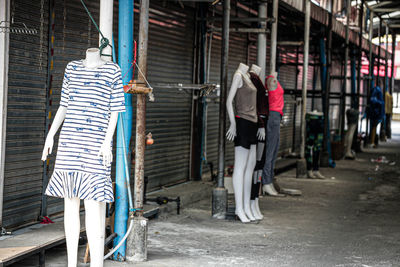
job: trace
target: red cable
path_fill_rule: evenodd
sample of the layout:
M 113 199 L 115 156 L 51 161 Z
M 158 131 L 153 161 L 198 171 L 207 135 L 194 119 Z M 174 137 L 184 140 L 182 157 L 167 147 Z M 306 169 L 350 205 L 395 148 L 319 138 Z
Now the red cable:
M 134 41 L 134 58 L 133 63 L 132 63 L 130 68 L 128 70 L 123 76 L 122 78 L 124 78 L 129 72 L 133 67 L 133 78 L 134 76 L 135 69 L 136 65 L 137 53 L 137 43 L 135 39 Z

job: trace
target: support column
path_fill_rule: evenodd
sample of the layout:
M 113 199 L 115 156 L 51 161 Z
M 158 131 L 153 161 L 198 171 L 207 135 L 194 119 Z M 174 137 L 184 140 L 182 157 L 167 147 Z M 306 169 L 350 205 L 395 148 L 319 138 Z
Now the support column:
M 391 66 L 391 70 L 390 87 L 390 91 L 389 91 L 392 97 L 392 102 L 393 104 L 393 100 L 394 80 L 394 73 L 395 63 L 396 43 L 396 33 L 395 35 L 392 31 L 391 35 L 392 39 L 392 49 Z M 392 138 L 392 132 L 391 123 L 393 114 L 393 106 L 390 114 L 387 120 L 388 120 L 387 127 L 387 136 L 388 138 Z
M 370 97 L 371 91 L 373 87 L 374 79 L 373 81 L 374 64 L 372 40 L 373 32 L 373 22 L 374 12 L 370 11 L 369 32 L 369 73 L 367 91 L 367 105 L 369 108 L 370 102 Z M 368 112 L 367 111 L 367 116 L 366 121 L 367 119 L 366 128 L 366 140 L 369 140 L 369 128 L 370 120 Z M 367 144 L 367 142 L 365 142 L 365 147 Z
M 297 107 L 297 98 L 295 93 L 295 101 L 293 117 L 293 122 L 292 141 L 292 151 L 295 152 L 296 148 L 296 125 Z M 299 48 L 300 47 L 296 46 L 296 72 L 294 73 L 295 79 L 295 88 L 294 88 L 297 92 L 298 88 L 298 77 L 299 71 L 298 66 L 299 52 Z
M 391 32 L 392 42 L 392 50 L 391 67 L 391 80 L 390 93 L 393 97 L 394 85 L 394 75 L 395 63 L 396 45 L 396 33 Z
M 385 51 L 386 49 L 385 54 L 385 92 L 389 91 L 389 87 L 388 72 L 388 59 L 389 61 L 388 55 L 388 51 L 389 33 L 389 29 L 388 25 L 386 25 L 385 30 Z M 384 98 L 385 100 L 385 97 Z
M 9 51 L 9 32 L 5 32 L 0 34 L 0 128 L 0 158 L 1 162 L 0 167 L 0 232 L 2 227 L 3 195 L 4 182 L 5 158 L 6 125 L 7 117 L 7 103 L 8 81 L 8 73 Z M 10 0 L 0 1 L 0 21 L 10 21 Z
M 223 0 L 223 17 L 222 38 L 221 59 L 220 92 L 219 115 L 219 124 L 218 147 L 218 165 L 217 188 L 213 189 L 212 208 L 212 217 L 219 219 L 225 219 L 227 208 L 227 191 L 224 186 L 225 153 L 226 112 L 226 104 L 227 88 L 228 80 L 227 82 L 228 63 L 229 41 L 230 6 L 230 0 Z
M 362 50 L 363 32 L 364 10 L 364 4 L 365 0 L 361 0 L 359 19 L 359 33 L 358 48 L 357 53 L 358 51 L 357 68 L 357 86 L 356 93 L 355 106 L 354 108 L 359 112 L 360 112 L 360 108 L 361 88 L 361 78 L 362 56 Z M 353 148 L 354 146 L 356 152 L 361 152 L 361 150 L 357 143 L 357 139 L 359 126 L 359 118 L 357 121 L 357 125 L 353 138 Z
M 277 0 L 273 0 L 273 6 L 272 15 L 274 19 L 274 22 L 272 23 L 271 34 L 271 38 L 270 57 L 270 67 L 269 69 L 270 73 L 277 71 L 276 66 L 276 61 L 277 41 L 277 37 L 278 17 L 278 13 L 279 1 Z
M 380 71 L 381 49 L 381 32 L 382 24 L 382 20 L 379 16 L 379 21 L 378 36 L 379 40 L 378 52 L 377 72 L 376 81 L 376 86 L 381 86 L 380 81 Z
M 266 33 L 264 32 L 260 32 L 259 34 L 258 32 L 257 49 L 257 65 L 262 68 L 261 69 L 260 76 L 261 81 L 265 82 L 266 64 L 266 58 L 267 40 Z M 260 28 L 265 29 L 266 29 L 267 25 L 266 18 L 267 20 L 267 2 L 265 1 L 260 3 L 258 17 L 263 20 L 260 23 Z
M 331 158 L 330 125 L 329 119 L 330 109 L 330 86 L 331 81 L 330 79 L 332 59 L 332 27 L 333 17 L 331 13 L 329 13 L 329 20 L 327 36 L 326 62 L 325 71 L 326 75 L 325 76 L 325 88 L 323 88 L 324 92 L 324 102 L 323 100 L 324 106 L 324 140 L 323 149 L 320 162 L 322 167 L 327 167 L 331 166 L 334 167 L 335 165 Z
M 55 15 L 54 0 L 50 0 L 48 4 L 49 8 L 49 19 L 48 32 L 48 51 L 47 66 L 46 89 L 46 106 L 45 117 L 46 115 L 45 124 L 45 128 L 44 137 L 46 137 L 51 126 L 52 112 L 51 114 L 52 95 L 53 91 L 51 90 L 52 86 L 53 77 L 54 61 L 54 52 L 55 26 Z M 42 217 L 47 216 L 47 197 L 44 193 L 44 189 L 45 189 L 48 183 L 49 177 L 48 178 L 50 160 L 49 157 L 43 162 L 42 188 L 41 205 L 40 216 Z
M 296 177 L 304 177 L 306 174 L 305 147 L 306 133 L 306 123 L 305 119 L 306 115 L 307 97 L 307 78 L 309 58 L 309 46 L 310 24 L 310 0 L 304 0 L 305 13 L 304 32 L 304 40 L 303 63 L 302 88 L 302 99 L 301 122 L 301 141 L 300 154 L 300 158 L 297 162 L 297 166 Z
M 341 139 L 343 142 L 344 138 L 345 116 L 346 104 L 347 82 L 348 71 L 349 51 L 349 25 L 350 21 L 351 5 L 351 1 L 347 1 L 346 10 L 346 27 L 345 36 L 344 67 L 344 79 L 341 100 L 341 122 L 340 129 Z
M 356 99 L 356 50 L 353 46 L 351 57 L 351 67 L 350 65 L 351 71 L 351 108 L 356 109 L 356 104 L 357 106 Z
M 389 29 L 388 25 L 385 25 L 385 71 L 384 84 L 382 89 L 383 97 L 383 99 L 386 107 L 386 99 L 385 95 L 388 90 L 389 83 L 388 78 L 388 43 Z M 386 132 L 387 120 L 386 115 L 381 123 L 380 137 L 380 141 L 386 141 Z M 385 112 L 386 114 L 386 109 Z
M 114 247 L 122 240 L 127 230 L 128 212 L 128 186 L 131 186 L 126 183 L 125 168 L 126 167 L 130 170 L 130 156 L 129 147 L 132 131 L 132 95 L 124 93 L 125 99 L 126 111 L 120 114 L 117 126 L 116 164 L 116 178 L 115 221 L 114 231 L 118 234 L 114 241 Z M 133 74 L 130 67 L 133 61 L 133 0 L 119 0 L 119 8 L 118 59 L 118 63 L 124 76 L 122 79 L 123 85 L 127 85 L 132 78 Z M 126 245 L 126 242 L 113 254 L 113 260 L 124 261 L 125 259 Z M 124 155 L 127 156 L 128 167 L 124 165 Z M 126 151 L 124 151 L 123 146 L 124 139 L 126 146 Z
M 113 19 L 113 0 L 101 0 L 100 3 L 100 8 L 99 25 L 100 29 L 106 39 L 107 38 L 111 43 L 112 41 Z M 102 50 L 102 54 L 101 58 L 106 61 L 112 61 L 112 50 L 110 46 L 107 46 Z M 99 47 L 101 44 L 101 37 L 102 37 L 99 33 Z
M 147 260 L 147 245 L 148 223 L 148 219 L 143 216 L 144 184 L 144 164 L 146 120 L 146 94 L 138 94 L 137 97 L 136 127 L 135 150 L 135 171 L 134 194 L 134 209 L 136 210 L 133 222 L 133 228 L 127 242 L 128 246 L 127 257 L 127 261 L 134 262 L 142 262 Z M 139 37 L 139 47 L 138 64 L 140 71 L 138 77 L 138 83 L 146 83 L 147 75 L 147 62 L 148 40 L 149 16 L 149 0 L 140 0 Z
M 361 76 L 362 56 L 362 44 L 363 36 L 362 38 L 363 29 L 362 25 L 363 27 L 364 4 L 364 0 L 361 1 L 359 20 L 359 33 L 358 52 L 358 59 L 357 78 L 357 93 L 356 104 L 356 108 L 359 112 L 360 99 L 361 89 Z M 358 130 L 358 126 L 355 132 L 357 135 Z

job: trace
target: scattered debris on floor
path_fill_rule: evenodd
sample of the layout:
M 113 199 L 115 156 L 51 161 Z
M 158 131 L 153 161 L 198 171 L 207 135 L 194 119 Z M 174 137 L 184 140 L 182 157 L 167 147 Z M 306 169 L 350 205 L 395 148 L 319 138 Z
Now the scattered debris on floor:
M 390 164 L 388 165 L 393 166 L 397 163 L 394 161 L 389 161 L 385 156 L 381 156 L 375 159 L 371 158 L 370 161 L 374 163 Z

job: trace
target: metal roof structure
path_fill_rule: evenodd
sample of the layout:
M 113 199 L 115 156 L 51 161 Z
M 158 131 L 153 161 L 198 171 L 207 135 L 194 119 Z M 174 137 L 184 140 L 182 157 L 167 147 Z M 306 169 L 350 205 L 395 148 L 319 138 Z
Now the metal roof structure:
M 393 33 L 398 33 L 400 29 L 400 1 L 396 0 L 375 0 L 373 1 L 363 1 L 368 9 L 374 14 L 373 25 L 374 30 L 373 37 L 378 37 L 378 30 L 380 23 L 381 19 L 383 26 L 388 26 L 390 31 Z M 356 1 L 352 1 L 352 5 L 356 2 L 361 3 L 361 1 L 360 0 Z M 383 31 L 381 31 L 380 36 L 384 35 L 386 33 Z

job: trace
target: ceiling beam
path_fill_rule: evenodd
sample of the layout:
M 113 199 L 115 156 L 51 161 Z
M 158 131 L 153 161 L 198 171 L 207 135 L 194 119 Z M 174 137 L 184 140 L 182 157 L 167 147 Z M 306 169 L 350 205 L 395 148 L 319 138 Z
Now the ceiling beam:
M 371 9 L 372 10 L 376 9 L 376 8 L 384 6 L 390 4 L 394 3 L 396 1 L 384 1 L 386 2 L 381 2 L 376 4 L 370 5 L 369 5 Z
M 371 9 L 375 12 L 384 13 L 399 11 L 400 11 L 400 7 L 397 7 L 393 8 L 379 8 Z

